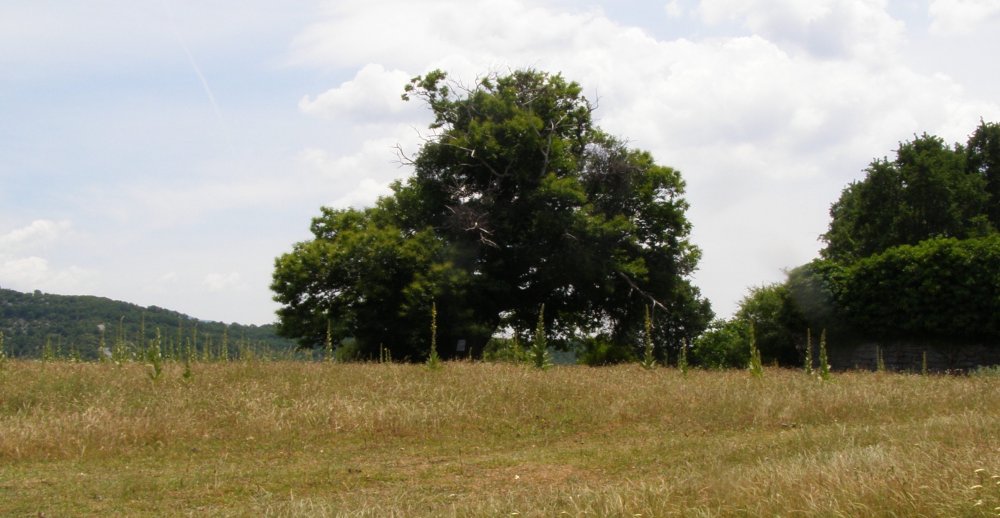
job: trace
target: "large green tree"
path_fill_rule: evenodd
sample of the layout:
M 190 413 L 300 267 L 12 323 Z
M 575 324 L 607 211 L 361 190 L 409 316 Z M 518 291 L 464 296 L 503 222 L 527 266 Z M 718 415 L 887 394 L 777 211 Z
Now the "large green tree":
M 1000 123 L 987 123 L 982 120 L 979 126 L 970 138 L 966 147 L 967 159 L 966 163 L 969 170 L 982 177 L 985 184 L 987 196 L 987 203 L 986 214 L 994 230 L 1000 230 Z
M 788 286 L 792 302 L 814 327 L 825 327 L 845 339 L 897 338 L 952 341 L 993 339 L 1000 335 L 996 315 L 998 300 L 995 295 L 1000 269 L 996 251 L 1000 222 L 1000 124 L 982 122 L 964 145 L 947 146 L 941 138 L 925 134 L 900 145 L 894 159 L 873 160 L 864 179 L 848 186 L 831 209 L 831 223 L 823 238 L 827 244 L 821 258 L 790 272 Z
M 385 346 L 397 357 L 421 358 L 428 351 L 430 302 L 437 302 L 439 348 L 445 357 L 456 352 L 451 345 L 462 339 L 477 351 L 502 326 L 524 331 L 534 327 L 541 304 L 545 303 L 546 328 L 556 344 L 597 333 L 607 333 L 620 343 L 639 343 L 645 306 L 652 306 L 659 349 L 672 348 L 700 333 L 712 316 L 709 306 L 689 280 L 700 254 L 690 242 L 681 174 L 596 128 L 592 118 L 593 109 L 578 84 L 532 69 L 488 77 L 467 88 L 448 80 L 442 71 L 415 78 L 406 88 L 404 98 L 423 100 L 433 113 L 432 133 L 414 157 L 402 157 L 415 171 L 408 181 L 394 184 L 392 193 L 367 210 L 325 210 L 313 223 L 313 240 L 297 244 L 292 252 L 277 259 L 273 283 L 281 331 L 308 346 L 319 345 L 329 329 L 335 340 L 353 336 L 363 357 Z
M 900 245 L 911 245 L 932 237 L 952 237 L 961 239 L 983 235 L 991 231 L 988 213 L 997 211 L 1000 199 L 986 191 L 990 173 L 996 177 L 994 161 L 1000 156 L 989 153 L 992 143 L 983 126 L 970 139 L 970 154 L 961 146 L 948 146 L 938 137 L 925 134 L 909 142 L 901 143 L 894 160 L 880 159 L 873 161 L 867 169 L 865 178 L 848 186 L 830 210 L 831 220 L 828 232 L 822 237 L 827 244 L 823 256 L 840 262 L 851 262 Z

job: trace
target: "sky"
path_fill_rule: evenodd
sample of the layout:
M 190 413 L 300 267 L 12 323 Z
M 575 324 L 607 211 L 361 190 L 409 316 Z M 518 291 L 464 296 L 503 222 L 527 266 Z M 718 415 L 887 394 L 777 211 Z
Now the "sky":
M 785 271 L 817 257 L 831 204 L 873 159 L 892 155 L 898 144 L 924 132 L 963 144 L 981 120 L 1000 121 L 1000 0 L 537 0 L 288 0 L 160 0 L 26 1 L 0 0 L 0 287 L 22 291 L 95 295 L 177 310 L 205 320 L 259 324 L 274 322 L 277 306 L 269 289 L 275 258 L 309 237 L 308 225 L 321 206 L 364 207 L 388 192 L 387 185 L 412 173 L 396 161 L 395 145 L 415 153 L 431 113 L 417 102 L 401 102 L 400 95 L 409 78 L 438 68 L 467 84 L 484 75 L 528 67 L 561 75 L 582 85 L 600 128 L 652 153 L 657 162 L 680 170 L 686 182 L 693 241 L 704 253 L 694 280 L 720 317 L 729 317 L 749 288 L 783 280 Z

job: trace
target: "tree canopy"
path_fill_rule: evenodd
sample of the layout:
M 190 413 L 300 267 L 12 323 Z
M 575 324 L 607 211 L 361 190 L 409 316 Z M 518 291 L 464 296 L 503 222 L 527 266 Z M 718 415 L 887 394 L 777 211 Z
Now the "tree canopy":
M 947 146 L 941 138 L 925 134 L 909 142 L 901 143 L 893 160 L 885 158 L 874 160 L 866 170 L 866 178 L 848 186 L 830 209 L 831 220 L 828 232 L 822 236 L 827 245 L 822 254 L 824 258 L 842 262 L 855 261 L 900 245 L 914 245 L 926 239 L 938 237 L 966 238 L 983 236 L 1000 229 L 1000 124 L 982 122 L 964 147 L 960 145 Z
M 433 300 L 438 308 L 438 339 L 443 357 L 461 352 L 450 346 L 460 339 L 478 351 L 498 329 L 532 330 L 543 302 L 546 328 L 554 343 L 568 344 L 578 338 L 603 332 L 621 343 L 639 343 L 645 305 L 653 307 L 656 343 L 671 349 L 699 334 L 712 316 L 708 303 L 688 280 L 701 254 L 689 241 L 690 224 L 685 215 L 684 183 L 678 170 L 656 164 L 651 156 L 600 130 L 593 122 L 593 107 L 578 84 L 537 70 L 518 70 L 505 75 L 491 75 L 468 87 L 453 83 L 439 70 L 411 80 L 403 99 L 424 101 L 433 113 L 432 133 L 414 157 L 401 157 L 415 172 L 404 182 L 395 182 L 391 193 L 368 209 L 324 209 L 311 226 L 313 237 L 277 259 L 273 284 L 281 332 L 308 347 L 320 345 L 328 334 L 336 343 L 352 337 L 359 356 L 371 356 L 384 347 L 396 358 L 420 359 L 426 355 L 429 341 L 429 312 Z
M 820 258 L 788 271 L 787 281 L 750 290 L 731 319 L 716 322 L 694 343 L 693 360 L 707 366 L 745 366 L 751 323 L 763 358 L 787 365 L 800 364 L 808 327 L 816 333 L 826 329 L 834 345 L 874 340 L 901 340 L 953 345 L 965 342 L 994 343 L 1000 336 L 1000 298 L 996 297 L 1000 280 L 1000 154 L 1000 124 L 981 122 L 965 145 L 948 145 L 938 136 L 924 134 L 899 145 L 893 158 L 874 159 L 866 170 L 864 178 L 847 186 L 830 209 L 831 219 Z
M 831 223 L 823 238 L 827 244 L 820 258 L 789 273 L 789 289 L 798 311 L 817 327 L 828 327 L 842 334 L 870 338 L 966 341 L 990 340 L 1000 336 L 996 290 L 1000 283 L 1000 162 L 1000 124 L 982 122 L 964 145 L 947 146 L 941 138 L 924 134 L 910 142 L 901 143 L 893 160 L 874 160 L 866 171 L 866 178 L 847 187 L 831 209 Z

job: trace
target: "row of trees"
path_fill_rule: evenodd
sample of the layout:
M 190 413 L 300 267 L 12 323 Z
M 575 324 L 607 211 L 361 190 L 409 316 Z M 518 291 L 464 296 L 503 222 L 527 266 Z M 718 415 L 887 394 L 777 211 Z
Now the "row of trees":
M 737 315 L 730 321 L 717 323 L 699 342 L 703 347 L 738 352 L 737 341 L 744 339 L 751 320 L 757 323 L 758 342 L 766 359 L 783 363 L 796 363 L 806 327 L 829 330 L 836 343 L 866 340 L 900 340 L 948 345 L 966 342 L 995 343 L 1000 339 L 1000 136 L 1000 124 L 981 122 L 965 145 L 947 146 L 941 138 L 925 134 L 900 145 L 893 158 L 875 159 L 866 170 L 865 178 L 847 186 L 830 210 L 831 220 L 828 231 L 822 237 L 826 245 L 818 259 L 790 271 L 786 282 L 754 289 L 743 301 Z
M 991 340 L 1000 337 L 1000 233 L 1000 125 L 982 122 L 965 145 L 950 145 L 927 133 L 899 145 L 894 157 L 872 160 L 863 179 L 847 186 L 833 206 L 821 258 L 790 271 L 786 282 L 752 289 L 731 320 L 710 322 L 712 310 L 689 280 L 701 253 L 690 242 L 683 181 L 678 171 L 655 163 L 649 153 L 631 148 L 593 124 L 593 108 L 577 84 L 539 71 L 524 70 L 484 78 L 470 86 L 455 84 L 440 70 L 411 80 L 402 97 L 423 101 L 435 116 L 424 144 L 413 157 L 399 156 L 414 173 L 369 209 L 324 209 L 311 225 L 313 237 L 277 259 L 272 288 L 279 303 L 279 331 L 308 348 L 341 343 L 340 357 L 425 359 L 429 351 L 429 310 L 436 303 L 440 355 L 480 355 L 491 337 L 510 332 L 524 341 L 545 304 L 544 324 L 550 344 L 575 349 L 581 359 L 594 363 L 634 360 L 644 340 L 644 311 L 652 308 L 652 338 L 660 360 L 692 342 L 691 360 L 710 366 L 747 365 L 752 329 L 764 361 L 799 365 L 806 329 L 828 329 L 833 340 L 904 339 Z
M 328 332 L 335 343 L 350 343 L 355 357 L 372 358 L 387 348 L 395 359 L 421 360 L 428 354 L 429 309 L 436 302 L 441 356 L 480 354 L 488 340 L 502 330 L 524 336 L 534 327 L 542 304 L 549 343 L 565 347 L 599 337 L 627 351 L 641 342 L 645 306 L 653 307 L 654 337 L 658 351 L 675 350 L 702 332 L 712 316 L 710 305 L 688 280 L 701 254 L 689 241 L 690 225 L 685 215 L 684 183 L 678 170 L 656 164 L 651 156 L 602 131 L 592 122 L 594 107 L 581 93 L 580 85 L 536 70 L 524 70 L 484 78 L 469 87 L 450 82 L 442 71 L 412 79 L 403 98 L 422 100 L 434 114 L 431 133 L 414 157 L 400 157 L 415 173 L 367 210 L 324 208 L 311 227 L 313 237 L 277 259 L 272 288 L 282 307 L 278 312 L 281 332 L 308 347 L 322 346 Z M 451 344 L 466 343 L 466 352 Z

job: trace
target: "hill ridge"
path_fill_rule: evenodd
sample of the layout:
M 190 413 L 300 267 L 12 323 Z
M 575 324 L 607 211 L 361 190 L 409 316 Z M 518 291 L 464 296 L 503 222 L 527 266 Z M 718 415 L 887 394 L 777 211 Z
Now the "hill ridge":
M 134 303 L 93 295 L 61 295 L 45 293 L 38 290 L 27 293 L 0 287 L 0 330 L 4 335 L 4 351 L 10 357 L 39 357 L 46 343 L 67 353 L 72 351 L 82 359 L 96 359 L 103 336 L 104 344 L 112 344 L 116 339 L 135 347 L 152 338 L 158 328 L 167 346 L 181 347 L 189 342 L 197 352 L 227 339 L 233 342 L 271 350 L 288 350 L 294 348 L 294 341 L 278 336 L 274 324 L 258 325 L 220 322 L 200 319 L 177 311 L 153 305 L 144 307 Z

